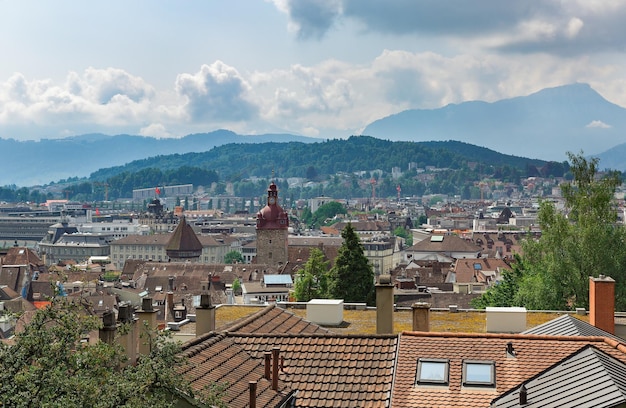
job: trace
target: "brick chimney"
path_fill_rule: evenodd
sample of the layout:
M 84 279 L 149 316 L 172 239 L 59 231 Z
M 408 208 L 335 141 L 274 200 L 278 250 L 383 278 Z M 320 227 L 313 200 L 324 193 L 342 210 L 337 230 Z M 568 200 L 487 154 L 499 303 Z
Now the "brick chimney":
M 379 282 L 376 286 L 376 322 L 377 334 L 393 334 L 393 321 L 394 299 L 393 295 L 394 291 L 394 288 L 391 282 L 391 275 L 381 275 L 379 278 Z
M 115 339 L 115 337 L 117 326 L 115 318 L 115 315 L 113 311 L 108 310 L 103 313 L 102 319 L 103 323 L 103 327 L 99 331 L 99 337 L 102 342 L 112 345 Z
M 130 304 L 119 305 L 118 322 L 120 324 L 128 325 L 128 330 L 121 331 L 118 341 L 126 353 L 129 364 L 134 365 L 137 359 L 137 329 L 136 320 L 133 316 L 133 309 Z
M 272 361 L 271 386 L 273 390 L 277 391 L 278 389 L 278 385 L 279 363 L 279 356 L 280 348 L 276 347 L 273 347 L 271 351 L 272 353 Z
M 593 277 L 589 277 L 589 298 L 590 324 L 611 334 L 615 334 L 615 320 L 614 316 L 615 308 L 615 282 L 611 277 L 600 275 L 597 278 Z
M 139 320 L 139 354 L 144 355 L 148 355 L 151 350 L 151 344 L 150 337 L 157 329 L 157 315 L 158 311 L 152 306 L 152 298 L 144 297 L 142 300 L 142 304 L 141 309 L 137 311 L 137 313 Z
M 216 308 L 211 303 L 210 294 L 206 293 L 201 294 L 200 301 L 200 305 L 196 309 L 196 336 L 200 336 L 204 334 L 215 330 L 215 316 Z
M 429 319 L 430 308 L 430 304 L 422 302 L 417 302 L 412 305 L 412 331 L 428 332 L 430 324 Z
M 249 384 L 249 407 L 252 408 L 256 408 L 256 400 L 257 382 L 255 381 L 250 381 Z

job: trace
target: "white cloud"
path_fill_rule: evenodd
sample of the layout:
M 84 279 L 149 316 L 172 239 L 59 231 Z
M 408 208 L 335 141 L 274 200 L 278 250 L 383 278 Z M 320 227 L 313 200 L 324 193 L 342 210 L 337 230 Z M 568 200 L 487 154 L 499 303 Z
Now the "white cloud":
M 163 124 L 159 123 L 153 123 L 144 127 L 139 130 L 139 135 L 160 138 L 167 138 L 173 135 L 169 132 L 168 132 L 166 128 Z
M 176 80 L 176 90 L 179 95 L 186 99 L 185 110 L 192 122 L 205 120 L 236 121 L 253 119 L 257 113 L 257 107 L 247 99 L 250 87 L 236 69 L 227 65 L 219 60 L 210 65 L 202 65 L 201 70 L 194 74 L 179 74 Z
M 577 36 L 580 32 L 584 25 L 584 22 L 580 19 L 576 17 L 574 17 L 569 20 L 566 31 L 566 34 L 568 38 L 573 38 Z
M 608 129 L 613 127 L 599 120 L 594 120 L 585 126 L 587 127 L 585 128 L 595 128 Z

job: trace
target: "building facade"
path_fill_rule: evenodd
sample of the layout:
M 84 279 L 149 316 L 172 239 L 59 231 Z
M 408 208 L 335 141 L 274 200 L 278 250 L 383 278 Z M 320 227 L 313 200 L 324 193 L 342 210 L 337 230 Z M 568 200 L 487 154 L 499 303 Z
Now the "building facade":
M 141 236 L 137 235 L 124 238 L 111 242 L 111 261 L 118 269 L 122 269 L 127 259 L 144 260 L 150 260 L 158 262 L 169 262 L 170 259 L 167 254 L 167 246 L 170 241 L 172 234 L 153 234 L 155 235 Z M 226 236 L 205 236 L 199 235 L 198 238 L 202 246 L 202 251 L 197 262 L 208 264 L 220 264 L 224 262 L 224 256 L 231 250 L 240 250 L 240 243 L 234 238 Z

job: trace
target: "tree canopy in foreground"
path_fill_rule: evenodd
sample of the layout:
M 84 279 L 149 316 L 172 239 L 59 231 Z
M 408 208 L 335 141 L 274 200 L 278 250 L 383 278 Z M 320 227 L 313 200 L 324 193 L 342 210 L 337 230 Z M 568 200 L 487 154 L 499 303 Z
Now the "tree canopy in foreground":
M 13 344 L 0 343 L 0 405 L 8 407 L 55 407 L 72 408 L 92 407 L 96 408 L 121 407 L 171 407 L 183 396 L 192 397 L 193 393 L 185 379 L 178 374 L 178 368 L 185 363 L 179 353 L 180 346 L 159 334 L 148 337 L 153 345 L 150 355 L 140 357 L 136 365 L 126 365 L 126 354 L 119 345 L 98 341 L 94 344 L 87 344 L 82 341 L 87 334 L 101 327 L 101 321 L 98 317 L 85 313 L 84 305 L 56 297 L 50 306 L 35 312 L 32 319 L 15 338 Z M 219 399 L 208 389 L 206 395 L 201 397 L 213 405 L 219 405 Z

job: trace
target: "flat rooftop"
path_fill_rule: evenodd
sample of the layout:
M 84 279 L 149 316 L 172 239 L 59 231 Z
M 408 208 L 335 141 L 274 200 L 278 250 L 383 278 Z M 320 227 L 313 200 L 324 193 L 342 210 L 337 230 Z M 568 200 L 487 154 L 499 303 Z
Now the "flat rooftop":
M 456 312 L 444 311 L 430 311 L 430 331 L 439 332 L 486 333 L 486 313 L 482 311 L 460 311 Z M 324 326 L 331 331 L 342 334 L 376 334 L 376 309 L 367 309 L 365 310 L 344 310 L 343 316 L 344 322 L 340 327 Z M 216 328 L 220 328 L 259 311 L 263 306 L 221 305 L 216 309 Z M 394 333 L 412 330 L 412 310 L 399 310 L 394 313 Z M 565 313 L 566 312 L 538 312 L 528 311 L 527 316 L 527 329 L 543 324 Z M 288 311 L 306 320 L 306 309 L 287 308 Z M 587 322 L 589 321 L 589 315 L 571 314 L 575 317 Z

